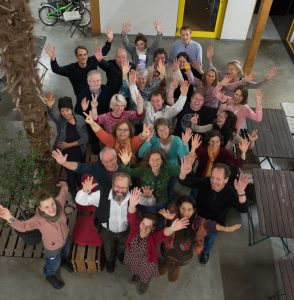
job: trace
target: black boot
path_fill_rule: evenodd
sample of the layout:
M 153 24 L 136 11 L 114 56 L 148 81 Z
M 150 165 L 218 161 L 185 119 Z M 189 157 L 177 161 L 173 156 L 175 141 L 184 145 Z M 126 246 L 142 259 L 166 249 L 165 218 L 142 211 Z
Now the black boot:
M 56 277 L 56 275 L 50 275 L 52 276 L 47 276 L 46 279 L 55 289 L 60 289 L 65 285 L 64 282 L 63 282 Z

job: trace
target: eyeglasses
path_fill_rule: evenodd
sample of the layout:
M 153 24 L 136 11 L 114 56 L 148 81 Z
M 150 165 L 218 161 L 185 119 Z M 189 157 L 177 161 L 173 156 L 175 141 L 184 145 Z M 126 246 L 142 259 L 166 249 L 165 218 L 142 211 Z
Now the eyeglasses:
M 128 132 L 129 130 L 129 128 L 117 128 L 117 131 L 120 132 Z
M 114 184 L 113 187 L 116 191 L 127 191 L 128 189 L 128 187 L 121 187 Z

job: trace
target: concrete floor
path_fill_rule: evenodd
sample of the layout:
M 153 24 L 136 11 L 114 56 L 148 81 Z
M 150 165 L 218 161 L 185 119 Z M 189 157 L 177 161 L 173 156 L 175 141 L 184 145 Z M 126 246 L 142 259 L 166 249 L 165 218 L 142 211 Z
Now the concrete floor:
M 195 257 L 191 264 L 182 268 L 179 280 L 172 284 L 167 281 L 167 276 L 152 280 L 148 291 L 141 299 L 178 299 L 219 300 L 223 299 L 232 300 L 265 299 L 282 289 L 279 271 L 277 265 L 279 260 L 287 257 L 279 240 L 274 238 L 265 241 L 253 247 L 248 247 L 248 235 L 247 216 L 239 214 L 232 210 L 226 224 L 243 223 L 240 231 L 230 234 L 220 234 L 207 265 L 202 267 Z M 138 299 L 135 287 L 129 283 L 129 274 L 127 268 L 119 264 L 117 269 L 113 275 L 104 272 L 97 274 L 69 274 L 62 270 L 61 275 L 67 283 L 62 290 L 57 291 L 51 288 L 45 281 L 42 275 L 43 260 L 0 257 L 0 300 L 15 299 L 19 300 L 60 299 L 117 299 Z M 274 66 L 278 66 L 278 73 L 275 79 L 262 88 L 264 95 L 263 105 L 268 108 L 280 108 L 280 102 L 294 102 L 293 65 L 281 41 L 272 41 L 262 40 L 254 70 L 258 77 L 262 78 L 268 69 Z M 53 27 L 46 27 L 37 20 L 35 31 L 36 35 L 45 35 L 50 43 L 56 46 L 58 62 L 62 65 L 75 61 L 73 50 L 78 45 L 86 45 L 90 52 L 96 47 L 104 45 L 105 37 L 85 37 L 78 32 L 71 39 L 67 24 L 57 24 Z M 224 69 L 226 62 L 233 59 L 244 61 L 248 47 L 250 41 L 224 41 L 204 39 L 197 39 L 205 47 L 211 43 L 215 46 L 215 65 L 220 69 Z M 65 95 L 75 97 L 68 79 L 54 74 L 49 70 L 44 81 L 44 90 L 53 90 L 57 98 Z M 20 119 L 18 113 L 12 110 L 13 107 L 6 94 L 0 102 L 0 120 L 5 121 L 9 120 L 15 121 Z M 121 44 L 120 37 L 116 35 L 112 49 L 107 58 L 113 58 L 115 50 Z M 164 38 L 162 46 L 168 49 L 175 38 Z M 37 17 L 37 9 L 40 1 L 32 0 L 33 15 Z M 254 224 L 257 232 L 259 231 L 257 214 L 254 208 Z M 41 61 L 50 68 L 48 57 L 43 53 Z M 254 92 L 250 91 L 250 103 L 254 104 Z M 294 251 L 293 241 L 289 241 L 290 250 Z M 287 258 L 293 258 L 289 254 Z

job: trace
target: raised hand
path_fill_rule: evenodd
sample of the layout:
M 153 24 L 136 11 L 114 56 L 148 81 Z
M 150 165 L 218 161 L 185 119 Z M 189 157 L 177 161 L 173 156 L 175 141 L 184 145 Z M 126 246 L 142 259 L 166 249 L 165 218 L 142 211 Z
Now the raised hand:
M 183 96 L 187 96 L 188 90 L 190 85 L 188 81 L 183 81 L 183 84 L 182 82 L 180 89 L 182 97 Z
M 66 181 L 60 180 L 58 184 L 56 184 L 56 186 L 61 188 L 64 187 L 68 188 L 68 185 Z
M 173 61 L 172 66 L 172 70 L 175 71 L 179 70 L 180 62 L 176 57 Z
M 263 94 L 259 88 L 256 92 L 256 106 L 261 106 L 263 95 Z
M 271 80 L 276 74 L 277 72 L 277 68 L 275 67 L 271 68 L 267 73 L 266 78 L 267 80 Z
M 195 125 L 199 124 L 198 123 L 199 115 L 195 113 L 191 119 L 191 123 Z
M 230 82 L 231 84 L 231 82 L 234 77 L 233 75 L 227 74 L 227 76 L 226 74 L 220 83 L 225 86 L 226 84 L 227 86 Z
M 106 34 L 105 32 L 107 39 L 107 40 L 110 44 L 112 42 L 113 38 L 113 32 L 112 27 L 108 26 L 106 29 Z
M 118 156 L 119 156 L 121 160 L 124 165 L 128 165 L 130 162 L 132 154 L 132 152 L 128 153 L 128 150 L 126 149 L 122 149 L 119 153 L 118 151 Z
M 160 74 L 161 77 L 164 77 L 165 75 L 165 70 L 166 72 L 165 66 L 162 61 L 163 60 L 159 60 L 157 65 L 157 69 Z
M 124 60 L 121 64 L 122 70 L 123 75 L 126 76 L 130 70 L 131 67 L 128 60 Z
M 183 219 L 176 219 L 172 224 L 170 227 L 170 229 L 173 231 L 171 232 L 175 232 L 185 228 L 189 225 L 189 220 L 185 218 L 181 218 Z
M 192 132 L 191 128 L 186 128 L 185 133 L 182 133 L 182 141 L 184 145 L 188 145 L 189 142 L 193 135 Z
M 257 135 L 258 131 L 255 129 L 248 135 L 249 139 L 249 140 L 251 143 L 256 141 L 258 138 L 258 133 Z
M 0 206 L 0 218 L 1 218 L 8 221 L 12 216 L 9 210 L 1 205 Z
M 246 82 L 254 80 L 256 76 L 255 74 L 251 73 L 247 74 L 246 72 L 244 77 L 245 81 L 248 81 Z
M 194 151 L 200 146 L 202 142 L 201 137 L 201 135 L 197 134 L 196 134 L 192 137 L 191 144 L 191 150 L 193 149 Z
M 150 128 L 149 131 L 149 132 L 146 137 L 145 141 L 150 142 L 150 141 L 154 134 L 154 128 Z
M 92 190 L 93 189 L 99 185 L 97 183 L 93 183 L 94 178 L 92 177 L 94 176 L 88 176 L 82 183 L 83 191 L 86 193 L 90 193 Z
M 154 20 L 154 27 L 157 33 L 157 35 L 160 35 L 162 32 L 162 25 L 160 21 L 156 20 L 155 22 Z
M 63 165 L 67 160 L 67 156 L 68 156 L 67 154 L 63 155 L 61 151 L 58 149 L 54 150 L 53 149 L 51 156 L 55 159 L 58 164 Z
M 245 189 L 249 182 L 249 176 L 247 174 L 241 173 L 238 180 L 236 179 L 235 178 L 234 185 L 234 186 L 239 196 L 245 194 Z
M 97 47 L 95 50 L 94 55 L 97 61 L 99 61 L 99 62 L 103 60 L 104 59 L 101 48 Z
M 89 114 L 88 114 L 84 112 L 83 113 L 85 116 L 86 117 L 85 122 L 90 125 L 93 124 L 95 124 L 95 121 L 93 119 L 91 111 L 90 110 Z
M 192 171 L 192 161 L 190 157 L 188 156 L 184 156 L 186 157 L 181 158 L 181 163 L 180 174 L 180 178 L 183 179 Z
M 55 98 L 52 91 L 49 91 L 45 93 L 46 105 L 50 108 L 52 108 L 53 107 L 55 102 Z
M 151 189 L 149 186 L 145 186 L 141 188 L 142 190 L 143 195 L 142 193 L 142 195 L 147 198 L 148 198 L 152 197 L 154 190 L 155 189 Z
M 151 134 L 152 126 L 152 125 L 145 123 L 143 125 L 143 130 L 141 134 L 144 138 L 145 138 Z
M 136 207 L 139 202 L 140 198 L 141 192 L 140 188 L 136 187 L 131 191 L 130 195 L 131 193 L 129 201 L 129 207 L 134 208 Z
M 202 74 L 203 72 L 201 65 L 201 63 L 199 59 L 195 59 L 197 60 L 193 60 L 191 64 L 192 67 L 200 73 Z
M 208 60 L 211 60 L 214 54 L 214 49 L 213 45 L 209 45 L 207 48 L 206 55 Z
M 171 213 L 168 209 L 161 209 L 160 211 L 159 209 L 159 214 L 161 214 L 164 218 L 168 220 L 172 220 L 174 219 L 176 215 L 175 213 Z
M 123 22 L 122 27 L 122 35 L 127 35 L 127 34 L 130 30 L 131 29 L 131 25 L 130 22 L 126 21 L 128 22 Z
M 97 93 L 96 95 L 91 94 L 91 99 L 92 97 L 91 104 L 92 109 L 93 108 L 97 108 L 98 106 L 97 95 L 98 97 Z
M 87 111 L 87 110 L 89 106 L 90 101 L 86 99 L 88 98 L 84 97 L 81 102 L 81 106 L 83 111 Z
M 52 61 L 56 60 L 56 52 L 55 47 L 49 44 L 46 44 L 44 47 L 45 52 L 46 52 Z
M 136 84 L 137 79 L 137 75 L 135 70 L 131 69 L 129 73 L 129 83 L 132 85 Z
M 175 90 L 178 88 L 178 82 L 175 78 L 173 81 L 171 81 L 169 88 L 169 89 L 174 91 Z
M 240 143 L 239 144 L 239 148 L 242 153 L 242 154 L 246 154 L 247 151 L 249 147 L 250 143 L 250 141 L 246 139 L 241 139 Z

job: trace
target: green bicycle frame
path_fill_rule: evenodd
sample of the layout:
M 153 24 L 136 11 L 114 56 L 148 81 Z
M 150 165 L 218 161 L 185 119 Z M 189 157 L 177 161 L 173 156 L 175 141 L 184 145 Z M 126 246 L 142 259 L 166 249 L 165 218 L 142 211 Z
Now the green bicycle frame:
M 70 3 L 64 6 L 59 7 L 55 7 L 57 6 L 55 5 L 59 3 L 55 1 L 56 2 L 49 2 L 48 5 L 50 5 L 57 9 L 49 13 L 47 17 L 50 18 L 50 17 L 54 18 L 58 17 L 65 12 L 68 12 L 72 10 L 74 6 L 72 5 L 74 4 Z

